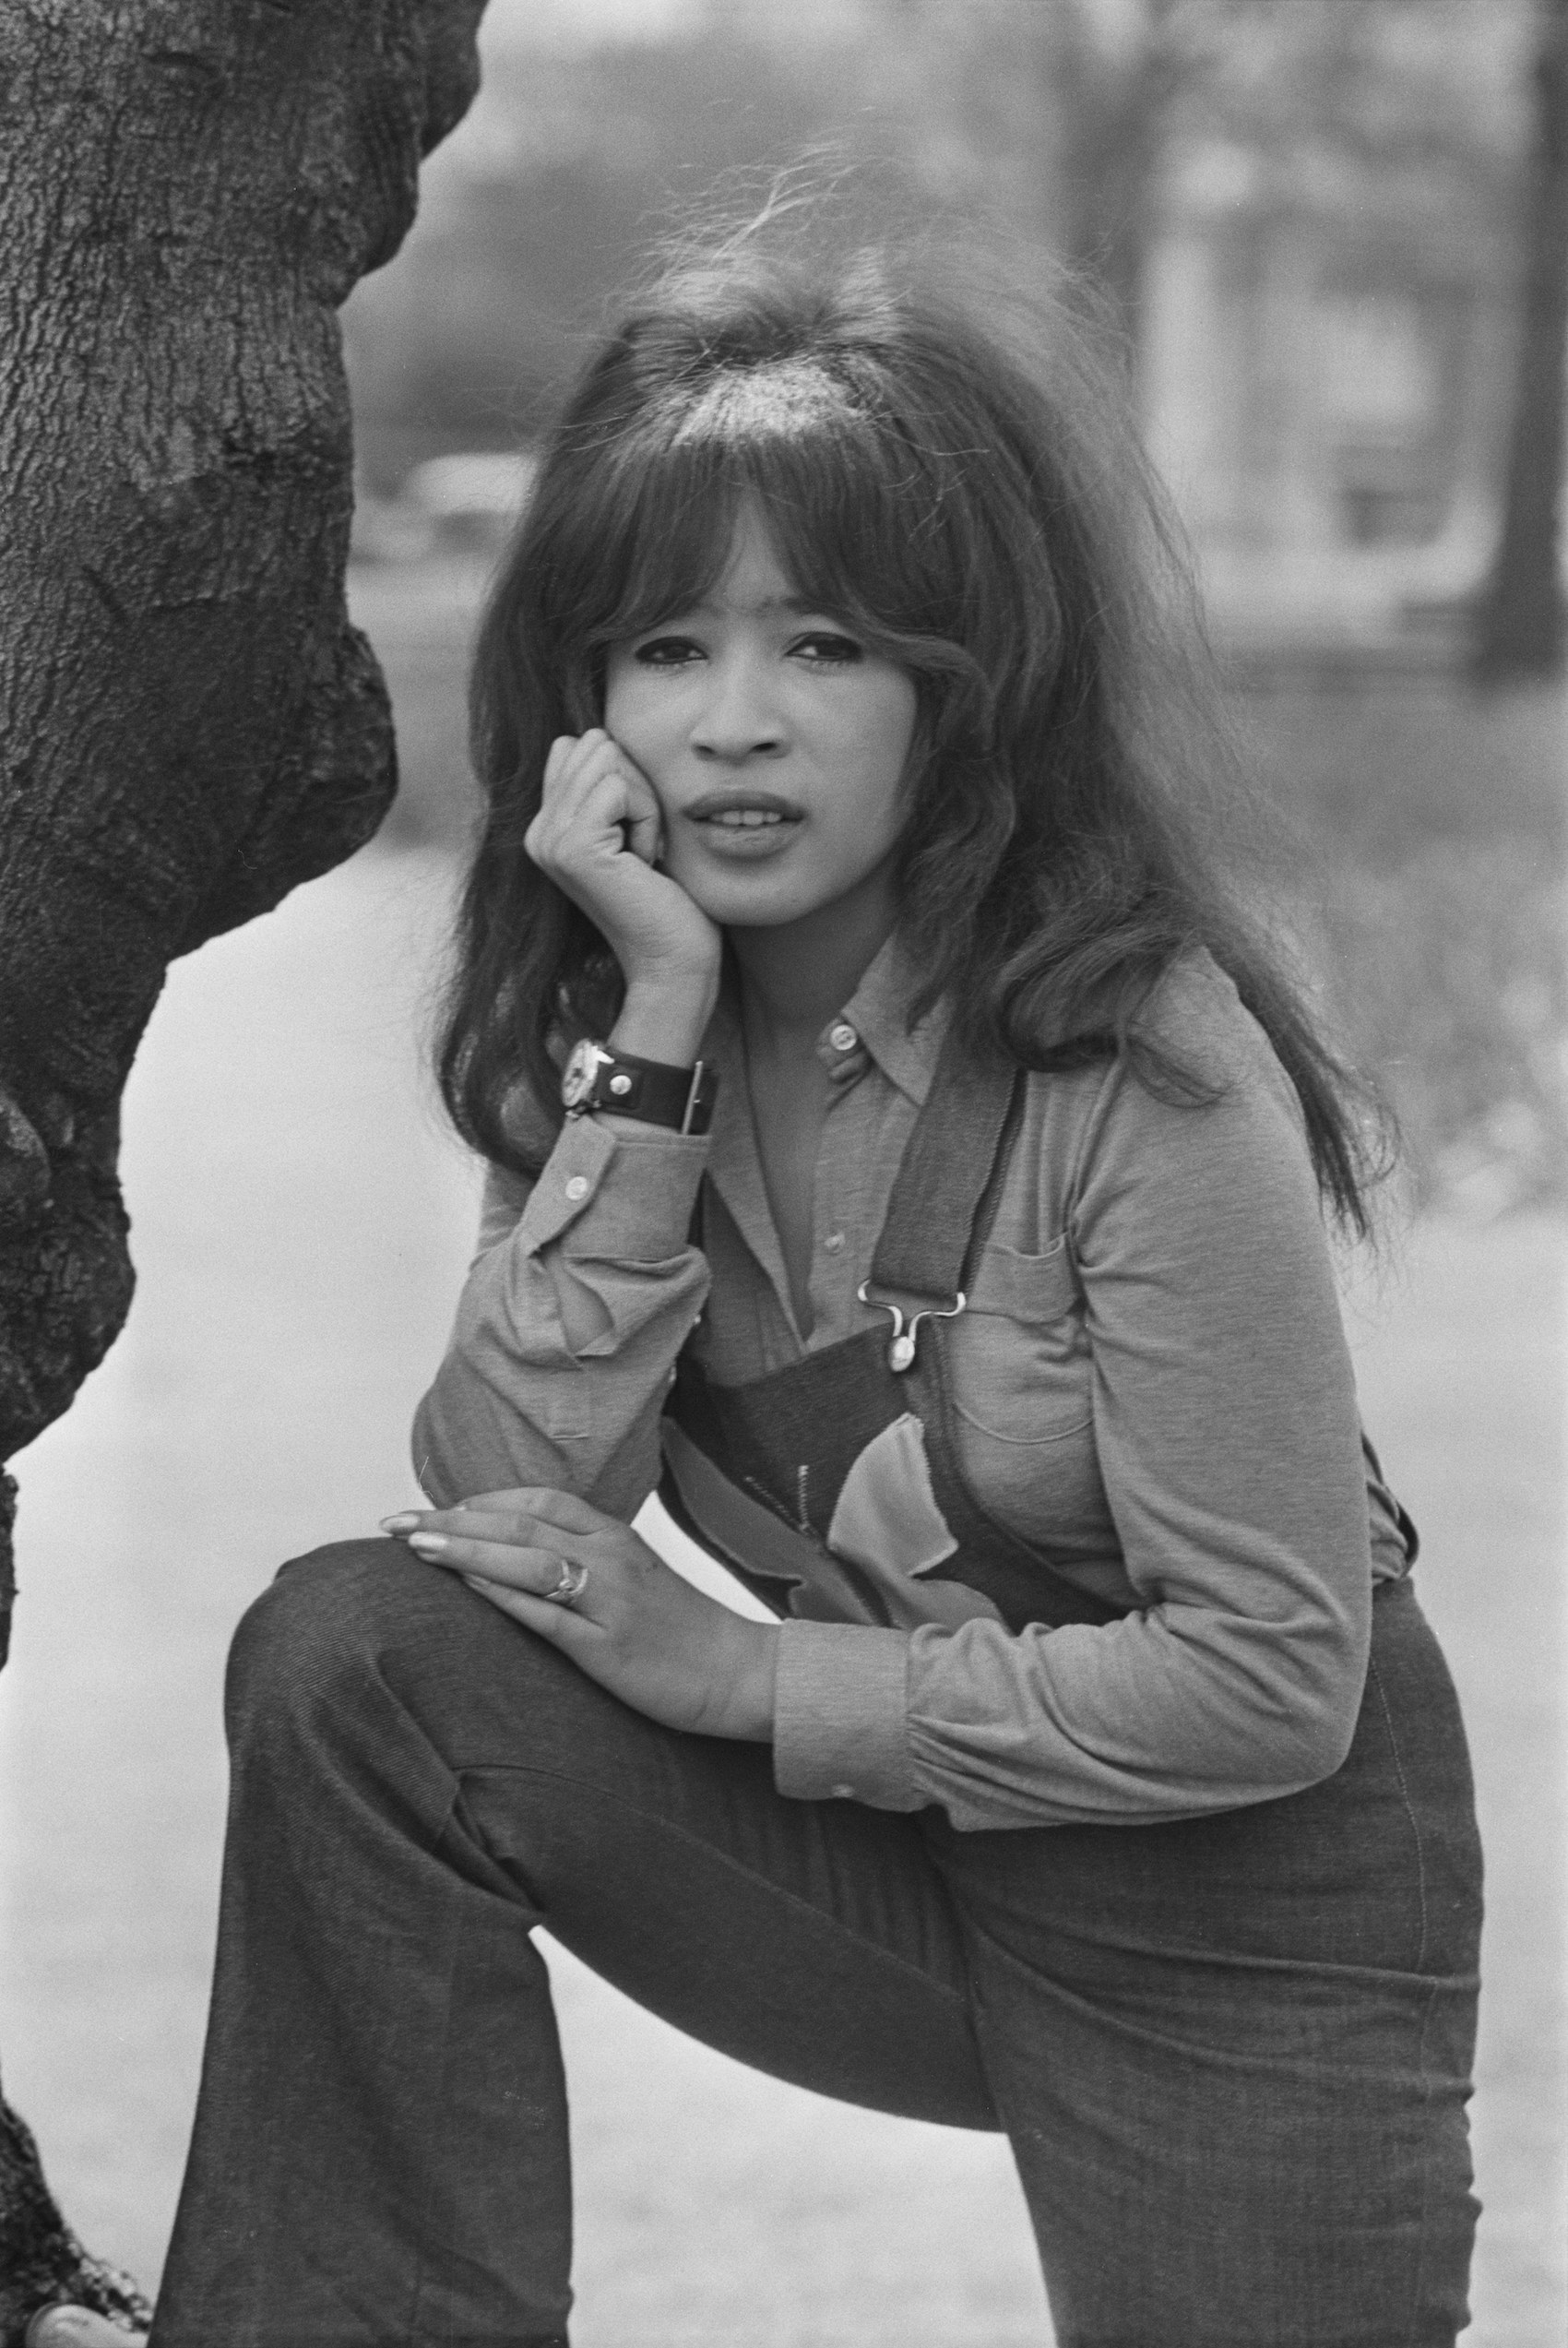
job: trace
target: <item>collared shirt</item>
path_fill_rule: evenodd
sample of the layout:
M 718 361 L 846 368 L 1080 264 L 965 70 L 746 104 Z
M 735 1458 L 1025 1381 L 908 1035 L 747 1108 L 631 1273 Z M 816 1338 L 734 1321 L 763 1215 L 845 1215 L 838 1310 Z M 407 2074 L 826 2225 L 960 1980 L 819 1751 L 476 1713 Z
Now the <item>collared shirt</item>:
M 937 1802 L 959 1828 L 1170 1818 L 1274 1797 L 1331 1772 L 1348 1746 L 1364 1678 L 1372 1577 L 1406 1567 L 1391 1501 L 1363 1471 L 1352 1378 L 1298 1102 L 1266 1040 L 1213 962 L 1198 956 L 1166 980 L 1156 1014 L 1170 1044 L 1220 1089 L 1206 1107 L 1158 1098 L 1121 1061 L 1029 1079 L 1025 1114 L 966 1313 L 950 1325 L 961 1463 L 986 1508 L 1090 1591 L 1133 1609 L 1123 1621 L 1012 1633 L 988 1619 L 901 1630 L 792 1620 L 780 1630 L 774 1770 L 781 1792 L 909 1810 Z M 448 1353 L 415 1424 L 415 1466 L 437 1502 L 524 1484 L 560 1485 L 628 1520 L 659 1479 L 659 1419 L 677 1353 L 692 1339 L 712 1377 L 743 1383 L 853 1336 L 880 1317 L 859 1302 L 903 1149 L 931 1084 L 945 1023 L 940 1011 L 909 1031 L 909 975 L 891 941 L 816 1047 L 832 1083 L 814 1178 L 810 1330 L 798 1329 L 758 1157 L 737 1007 L 723 999 L 704 1048 L 720 1071 L 713 1133 L 703 1138 L 600 1116 L 567 1121 L 535 1184 L 492 1171 L 480 1238 Z M 712 1178 L 700 1252 L 688 1235 L 703 1172 Z

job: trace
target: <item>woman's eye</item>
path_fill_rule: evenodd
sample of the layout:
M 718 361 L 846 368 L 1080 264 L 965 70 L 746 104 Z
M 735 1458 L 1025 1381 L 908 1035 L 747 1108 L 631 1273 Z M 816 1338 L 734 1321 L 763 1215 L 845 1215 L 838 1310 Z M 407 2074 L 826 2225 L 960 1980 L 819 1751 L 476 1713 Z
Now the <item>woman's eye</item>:
M 851 638 L 832 631 L 814 631 L 795 640 L 790 648 L 792 654 L 814 665 L 849 665 L 863 659 L 863 648 Z
M 668 636 L 647 640 L 636 648 L 633 657 L 639 665 L 657 668 L 678 667 L 702 657 L 701 648 L 692 639 L 681 637 Z

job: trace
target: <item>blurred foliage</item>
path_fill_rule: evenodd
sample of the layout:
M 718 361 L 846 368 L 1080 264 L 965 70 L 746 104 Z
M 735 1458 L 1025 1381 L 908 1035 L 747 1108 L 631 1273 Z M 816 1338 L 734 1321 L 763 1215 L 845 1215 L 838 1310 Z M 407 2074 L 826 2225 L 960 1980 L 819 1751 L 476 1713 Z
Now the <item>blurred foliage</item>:
M 720 185 L 745 185 L 760 201 L 768 175 L 841 129 L 853 106 L 832 108 L 820 56 L 802 65 L 735 30 L 700 41 L 600 49 L 581 57 L 507 53 L 489 66 L 486 89 L 463 147 L 427 166 L 425 217 L 396 270 L 360 288 L 345 312 L 362 444 L 369 471 L 394 478 L 413 457 L 441 447 L 498 447 L 528 435 L 600 327 L 608 299 L 639 274 L 651 241 L 672 231 L 686 210 L 707 209 Z
M 457 446 L 499 446 L 528 433 L 602 317 L 607 299 L 638 273 L 651 243 L 684 220 L 760 201 L 772 171 L 815 156 L 825 173 L 849 165 L 869 214 L 985 215 L 1021 237 L 1020 251 L 1094 268 L 1120 304 L 1134 343 L 1144 252 L 1173 148 L 1214 137 L 1312 173 L 1335 200 L 1364 205 L 1369 176 L 1412 202 L 1507 214 L 1515 200 L 1533 0 L 726 0 L 672 38 L 562 50 L 529 44 L 523 18 L 487 59 L 485 89 L 465 129 L 427 167 L 422 220 L 394 268 L 359 289 L 347 312 L 357 407 L 368 468 L 384 487 L 417 456 Z
M 1314 168 L 1321 193 L 1365 199 L 1362 177 L 1419 183 L 1426 197 L 1506 208 L 1513 200 L 1520 137 L 1520 85 L 1532 0 L 882 0 L 873 11 L 900 58 L 906 116 L 926 134 L 942 125 L 944 169 L 974 197 L 1003 205 L 1074 263 L 1090 268 L 1108 284 L 1135 345 L 1145 256 L 1161 202 L 1161 175 L 1177 149 L 1214 139 L 1265 159 L 1273 176 Z

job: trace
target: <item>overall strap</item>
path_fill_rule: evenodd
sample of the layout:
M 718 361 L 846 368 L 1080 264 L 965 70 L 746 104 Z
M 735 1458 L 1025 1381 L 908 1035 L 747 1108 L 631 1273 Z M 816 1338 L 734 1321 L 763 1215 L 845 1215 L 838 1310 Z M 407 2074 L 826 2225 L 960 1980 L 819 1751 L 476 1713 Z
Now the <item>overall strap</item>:
M 979 1055 L 952 1030 L 938 1058 L 931 1089 L 903 1153 L 872 1266 L 868 1287 L 878 1296 L 924 1298 L 946 1305 L 961 1291 L 994 1214 L 1001 1181 L 1023 1108 L 1025 1071 L 997 1055 Z

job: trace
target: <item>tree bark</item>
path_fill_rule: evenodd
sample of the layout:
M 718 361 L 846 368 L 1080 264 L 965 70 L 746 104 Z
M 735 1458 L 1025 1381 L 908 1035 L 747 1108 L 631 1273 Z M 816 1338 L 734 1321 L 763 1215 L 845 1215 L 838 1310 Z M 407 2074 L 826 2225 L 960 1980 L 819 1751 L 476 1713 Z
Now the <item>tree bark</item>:
M 419 159 L 460 119 L 479 82 L 475 36 L 484 0 L 0 0 L 0 468 L 7 488 L 0 530 L 0 1459 L 9 1458 L 63 1411 L 122 1326 L 134 1284 L 116 1170 L 119 1095 L 170 959 L 274 904 L 368 839 L 392 798 L 397 776 L 388 702 L 374 654 L 347 621 L 342 585 L 352 498 L 350 419 L 335 311 L 359 277 L 392 256 L 415 213 Z M 17 2338 L 32 2306 L 62 2296 L 131 2318 L 146 2309 L 79 2249 L 48 2199 L 26 2128 L 0 2104 L 0 2340 Z M 0 1477 L 0 1661 L 10 1611 L 13 1481 Z
M 1568 618 L 1561 571 L 1560 511 L 1563 480 L 1564 373 L 1568 344 L 1568 0 L 1543 0 L 1540 41 L 1534 71 L 1536 136 L 1526 216 L 1520 352 L 1505 476 L 1503 527 L 1497 556 L 1476 614 L 1472 672 L 1486 685 L 1561 674 L 1568 649 Z

